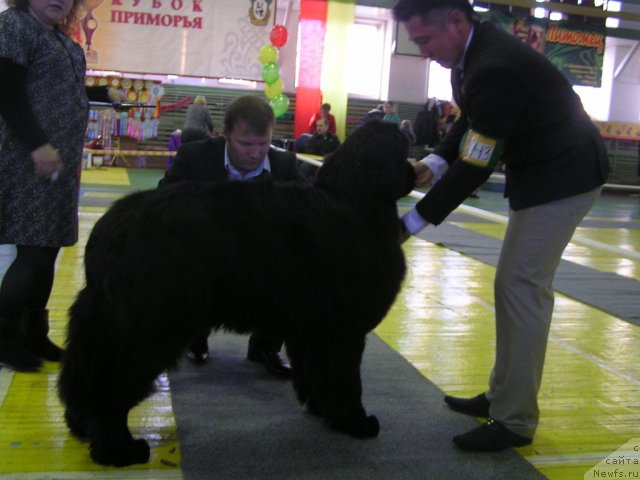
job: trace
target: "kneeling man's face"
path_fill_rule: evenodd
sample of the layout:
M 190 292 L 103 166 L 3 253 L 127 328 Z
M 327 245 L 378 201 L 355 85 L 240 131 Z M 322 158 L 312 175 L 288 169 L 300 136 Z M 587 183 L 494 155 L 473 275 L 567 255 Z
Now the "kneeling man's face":
M 273 131 L 273 127 L 269 127 L 264 133 L 257 133 L 252 129 L 243 121 L 238 121 L 231 132 L 225 134 L 230 161 L 236 169 L 245 174 L 258 168 L 268 152 L 272 137 Z

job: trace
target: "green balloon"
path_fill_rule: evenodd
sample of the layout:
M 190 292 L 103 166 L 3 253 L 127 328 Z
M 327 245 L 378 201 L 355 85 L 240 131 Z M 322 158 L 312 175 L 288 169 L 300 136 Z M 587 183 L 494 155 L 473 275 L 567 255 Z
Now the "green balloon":
M 264 81 L 269 85 L 273 84 L 275 82 L 279 79 L 279 66 L 275 63 L 271 62 L 264 65 L 261 75 Z
M 273 111 L 276 118 L 282 117 L 287 110 L 289 106 L 289 100 L 287 96 L 283 94 L 279 94 L 272 98 L 269 103 Z
M 270 44 L 266 44 L 260 49 L 259 54 L 259 60 L 262 65 L 269 63 L 275 63 L 278 58 L 278 53 L 275 47 Z

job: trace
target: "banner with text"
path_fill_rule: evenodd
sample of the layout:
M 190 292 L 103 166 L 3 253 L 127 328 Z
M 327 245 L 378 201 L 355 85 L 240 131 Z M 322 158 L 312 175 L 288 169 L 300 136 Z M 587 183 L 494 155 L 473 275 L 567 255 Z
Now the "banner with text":
M 600 87 L 602 78 L 602 68 L 606 34 L 606 30 L 603 23 L 593 23 L 569 21 L 551 21 L 530 16 L 523 18 L 517 18 L 501 12 L 488 12 L 482 16 L 499 24 L 543 54 L 568 78 L 572 85 L 595 87 Z
M 262 66 L 258 59 L 259 50 L 269 39 L 269 33 L 274 23 L 277 0 L 86 0 L 87 14 L 81 25 L 81 36 L 87 59 L 87 67 L 92 69 L 154 74 L 166 74 L 209 77 L 220 77 L 261 80 Z

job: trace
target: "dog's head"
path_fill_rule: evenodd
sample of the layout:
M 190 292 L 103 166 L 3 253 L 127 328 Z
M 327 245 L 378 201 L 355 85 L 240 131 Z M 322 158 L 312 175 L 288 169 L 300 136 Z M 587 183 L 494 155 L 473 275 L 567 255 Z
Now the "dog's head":
M 326 157 L 317 175 L 315 186 L 346 199 L 357 201 L 395 201 L 409 193 L 415 185 L 415 171 L 407 160 L 409 148 L 408 140 L 395 123 L 388 122 L 372 121 L 355 130 L 336 151 Z

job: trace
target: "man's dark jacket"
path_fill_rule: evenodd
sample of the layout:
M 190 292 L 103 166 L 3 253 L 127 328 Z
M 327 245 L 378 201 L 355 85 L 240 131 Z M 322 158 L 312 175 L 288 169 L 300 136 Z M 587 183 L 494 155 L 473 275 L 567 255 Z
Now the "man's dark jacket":
M 608 172 L 608 160 L 604 144 L 599 133 L 585 112 L 577 95 L 561 72 L 541 54 L 509 33 L 488 22 L 477 24 L 464 59 L 461 87 L 454 95 L 461 110 L 461 115 L 448 134 L 434 151 L 448 162 L 449 168 L 440 180 L 418 204 L 417 209 L 421 216 L 431 223 L 438 224 L 471 193 L 488 179 L 493 169 L 475 166 L 459 159 L 459 152 L 464 133 L 469 129 L 491 138 L 504 140 L 504 150 L 501 159 L 505 164 L 506 192 L 511 208 L 518 210 L 590 191 L 605 183 Z
M 321 135 L 316 133 L 310 138 L 308 140 L 305 147 L 305 153 L 324 156 L 335 151 L 340 145 L 340 139 L 335 135 L 328 133 L 325 135 Z
M 195 181 L 228 181 L 228 174 L 224 164 L 225 142 L 224 137 L 212 137 L 204 140 L 189 142 L 182 145 L 178 151 L 171 167 L 159 184 L 164 185 L 184 180 Z M 280 182 L 300 181 L 295 153 L 281 150 L 271 147 L 268 153 L 270 168 L 270 175 L 273 180 Z

